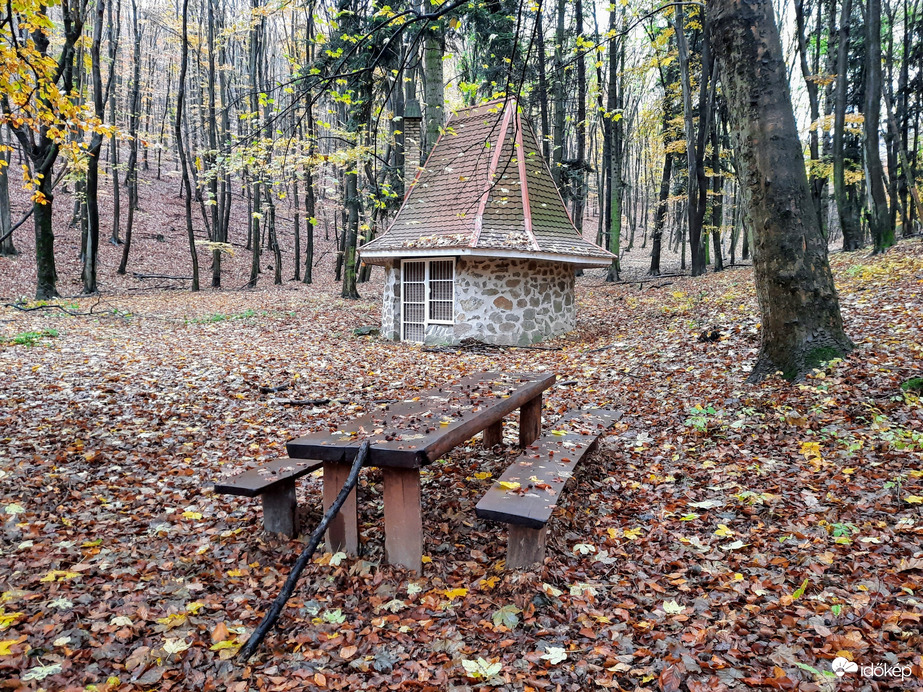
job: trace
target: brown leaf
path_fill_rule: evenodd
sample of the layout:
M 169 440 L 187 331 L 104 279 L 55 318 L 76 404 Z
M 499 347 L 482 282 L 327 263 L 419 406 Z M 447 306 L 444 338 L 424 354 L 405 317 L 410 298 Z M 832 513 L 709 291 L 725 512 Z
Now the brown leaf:
M 227 640 L 231 634 L 224 622 L 219 622 L 214 628 L 211 633 L 211 639 L 212 643 L 218 643 Z
M 662 692 L 678 692 L 682 683 L 682 677 L 676 666 L 671 665 L 665 668 L 661 673 L 659 677 L 659 685 Z

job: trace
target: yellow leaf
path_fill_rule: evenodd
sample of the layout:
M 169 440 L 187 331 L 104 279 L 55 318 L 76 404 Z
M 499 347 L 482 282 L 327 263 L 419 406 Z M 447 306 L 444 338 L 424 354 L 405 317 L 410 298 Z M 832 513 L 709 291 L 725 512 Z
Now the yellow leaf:
M 923 496 L 911 495 L 904 498 L 905 501 L 912 504 L 919 504 L 923 503 Z
M 187 612 L 194 615 L 198 613 L 199 610 L 204 607 L 205 604 L 199 601 L 195 601 L 187 604 L 186 609 Z
M 623 536 L 630 540 L 636 540 L 640 537 L 642 532 L 642 528 L 638 527 L 633 529 L 627 529 L 623 530 Z
M 714 535 L 721 537 L 730 537 L 735 535 L 735 532 L 730 529 L 724 524 L 719 524 L 719 528 L 715 531 Z
M 240 643 L 230 640 L 226 640 L 217 643 L 211 646 L 210 649 L 212 651 L 219 651 L 225 649 L 238 649 L 242 646 Z
M 54 582 L 81 576 L 76 572 L 71 572 L 63 570 L 53 570 L 39 581 L 44 582 Z
M 182 517 L 188 519 L 197 520 L 201 519 L 203 515 L 201 513 L 192 511 L 186 511 L 182 513 Z
M 455 589 L 447 590 L 443 592 L 449 600 L 466 596 L 468 592 L 468 588 L 457 588 Z
M 12 623 L 24 614 L 21 612 L 5 613 L 3 608 L 0 608 L 0 631 L 7 630 Z
M 240 577 L 244 575 L 243 571 L 238 569 L 228 570 L 227 575 L 230 577 Z
M 421 559 L 421 562 L 425 564 L 427 564 L 432 562 L 432 560 L 431 558 L 427 556 L 423 556 Z
M 23 636 L 18 639 L 4 640 L 0 642 L 0 656 L 8 656 L 12 654 L 11 649 L 12 646 L 20 643 L 26 640 L 26 636 Z
M 560 430 L 554 430 L 550 432 L 552 433 L 551 434 L 558 436 L 566 436 L 568 433 L 566 431 Z
M 498 484 L 503 488 L 507 490 L 515 490 L 520 488 L 521 486 L 519 482 L 500 481 Z
M 478 472 L 474 474 L 474 477 L 479 480 L 484 480 L 491 477 L 493 475 L 489 472 Z
M 806 459 L 821 459 L 820 446 L 818 442 L 803 442 L 801 445 L 801 452 Z
M 485 578 L 481 580 L 481 586 L 482 590 L 489 590 L 494 588 L 499 581 L 499 577 L 495 576 Z

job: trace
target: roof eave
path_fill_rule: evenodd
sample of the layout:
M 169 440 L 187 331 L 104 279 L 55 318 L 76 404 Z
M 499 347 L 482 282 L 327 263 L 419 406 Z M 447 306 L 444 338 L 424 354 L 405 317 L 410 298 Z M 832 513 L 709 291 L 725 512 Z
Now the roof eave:
M 497 248 L 441 247 L 437 248 L 404 248 L 396 250 L 359 250 L 360 260 L 371 265 L 383 265 L 392 260 L 415 258 L 442 257 L 472 257 L 493 258 L 529 259 L 558 262 L 570 264 L 577 268 L 595 268 L 608 267 L 614 258 L 613 254 L 608 257 L 590 257 L 582 255 L 571 255 L 543 252 L 512 250 L 505 250 Z

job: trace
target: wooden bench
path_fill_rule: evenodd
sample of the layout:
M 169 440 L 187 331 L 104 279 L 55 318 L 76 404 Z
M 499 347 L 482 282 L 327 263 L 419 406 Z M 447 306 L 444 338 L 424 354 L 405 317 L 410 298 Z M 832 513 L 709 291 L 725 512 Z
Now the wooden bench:
M 297 505 L 295 491 L 295 480 L 319 468 L 323 463 L 318 460 L 280 458 L 264 464 L 260 467 L 215 482 L 214 490 L 215 494 L 225 494 L 249 497 L 261 496 L 263 511 L 263 523 L 266 531 L 283 534 L 293 539 L 297 534 Z
M 568 413 L 534 444 L 528 447 L 492 486 L 476 506 L 476 515 L 481 518 L 509 524 L 508 544 L 506 564 L 510 568 L 522 568 L 543 562 L 548 521 L 568 481 L 573 477 L 577 464 L 596 448 L 599 438 L 622 417 L 622 412 L 605 409 L 590 409 Z

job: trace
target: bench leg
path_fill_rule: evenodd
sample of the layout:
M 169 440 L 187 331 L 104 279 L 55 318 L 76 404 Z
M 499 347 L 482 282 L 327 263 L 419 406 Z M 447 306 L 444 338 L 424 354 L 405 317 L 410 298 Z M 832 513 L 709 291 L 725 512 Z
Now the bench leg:
M 422 573 L 422 523 L 420 481 L 420 473 L 418 468 L 382 468 L 384 493 L 385 537 L 385 554 L 387 563 L 404 566 L 418 573 Z
M 339 512 L 330 523 L 326 535 L 326 550 L 332 553 L 341 551 L 351 555 L 357 555 L 359 546 L 356 493 L 355 487 L 347 497 Z M 323 505 L 325 513 L 331 506 L 348 478 L 350 466 L 333 462 L 323 462 Z
M 487 448 L 490 448 L 497 444 L 501 444 L 503 439 L 503 421 L 501 420 L 485 429 L 482 435 L 482 445 Z
M 538 438 L 541 432 L 542 395 L 540 394 L 521 407 L 520 412 L 520 447 L 528 446 Z
M 293 538 L 297 535 L 296 512 L 295 479 L 290 479 L 267 490 L 261 496 L 262 501 L 264 529 L 268 532 L 277 533 Z
M 542 563 L 544 558 L 546 541 L 547 526 L 540 529 L 536 529 L 515 525 L 510 525 L 508 535 L 508 545 L 506 563 L 507 568 L 512 569 L 528 568 Z

